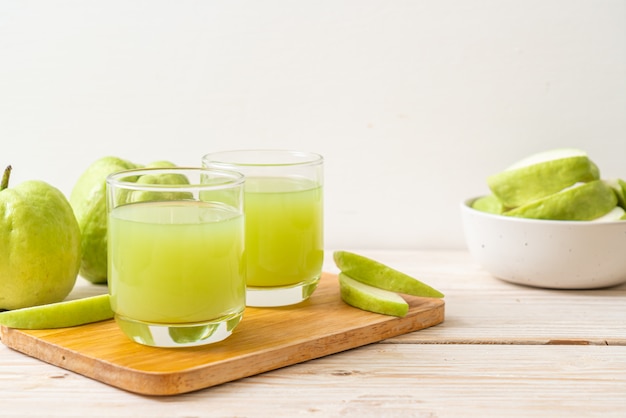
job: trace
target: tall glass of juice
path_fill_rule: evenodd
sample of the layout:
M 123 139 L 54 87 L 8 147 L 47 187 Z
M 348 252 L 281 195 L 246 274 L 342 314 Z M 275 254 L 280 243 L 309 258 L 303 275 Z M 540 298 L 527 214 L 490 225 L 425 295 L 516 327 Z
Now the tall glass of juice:
M 112 309 L 119 327 L 132 340 L 142 344 L 160 347 L 192 346 L 218 342 L 228 337 L 241 320 L 245 308 L 244 209 L 243 204 L 244 176 L 240 173 L 196 167 L 192 168 L 173 167 L 136 169 L 114 173 L 107 177 L 108 249 L 108 283 Z
M 235 150 L 207 154 L 202 158 L 203 167 L 238 171 L 245 175 L 245 214 L 246 218 L 245 237 L 247 268 L 247 306 L 263 307 L 291 305 L 307 300 L 316 288 L 321 275 L 323 259 L 323 158 L 319 154 L 285 150 Z

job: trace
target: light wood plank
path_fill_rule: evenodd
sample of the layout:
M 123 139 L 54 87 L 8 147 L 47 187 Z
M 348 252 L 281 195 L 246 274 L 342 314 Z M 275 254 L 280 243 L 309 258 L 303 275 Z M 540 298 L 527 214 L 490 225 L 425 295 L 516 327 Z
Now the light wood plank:
M 38 416 L 61 417 L 88 416 L 151 417 L 203 416 L 276 417 L 308 416 L 411 417 L 530 417 L 622 417 L 626 408 L 626 347 L 596 346 L 557 346 L 372 344 L 368 346 L 192 393 L 171 397 L 146 397 L 122 391 L 44 363 L 32 361 L 3 347 L 0 351 L 2 374 L 0 381 L 0 416 Z

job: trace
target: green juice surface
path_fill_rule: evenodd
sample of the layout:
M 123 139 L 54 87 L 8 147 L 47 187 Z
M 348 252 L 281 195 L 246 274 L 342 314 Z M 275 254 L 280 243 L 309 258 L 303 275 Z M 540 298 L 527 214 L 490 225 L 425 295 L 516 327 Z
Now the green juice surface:
M 253 178 L 246 178 L 245 193 L 247 285 L 257 287 L 292 285 L 320 275 L 323 261 L 323 210 L 322 187 L 311 180 L 295 178 Z
M 108 277 L 112 308 L 115 313 L 139 321 L 170 324 L 201 322 L 244 310 L 245 303 L 244 217 L 228 207 L 190 201 L 186 202 L 161 202 L 137 203 L 118 207 L 112 210 L 109 216 L 109 270 Z

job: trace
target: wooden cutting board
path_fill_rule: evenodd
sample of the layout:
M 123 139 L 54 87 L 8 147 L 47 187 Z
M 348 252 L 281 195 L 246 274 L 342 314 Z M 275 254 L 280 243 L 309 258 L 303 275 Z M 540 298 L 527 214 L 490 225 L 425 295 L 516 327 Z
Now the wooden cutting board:
M 337 275 L 324 274 L 316 291 L 307 301 L 290 307 L 270 308 L 246 308 L 243 320 L 230 337 L 221 342 L 205 346 L 184 348 L 154 348 L 132 342 L 120 331 L 114 320 L 104 321 L 71 328 L 40 330 L 20 330 L 0 327 L 1 340 L 7 346 L 38 359 L 122 389 L 146 395 L 169 395 L 186 393 L 347 350 L 439 324 L 444 320 L 444 300 L 405 296 L 410 306 L 408 314 L 401 318 L 371 313 L 347 305 L 340 299 Z

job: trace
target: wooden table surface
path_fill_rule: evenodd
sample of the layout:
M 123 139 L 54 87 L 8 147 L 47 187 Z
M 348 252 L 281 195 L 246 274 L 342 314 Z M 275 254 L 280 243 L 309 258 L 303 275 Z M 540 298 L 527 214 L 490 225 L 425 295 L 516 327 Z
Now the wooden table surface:
M 422 279 L 446 294 L 446 322 L 435 327 L 326 357 L 192 393 L 168 397 L 147 397 L 123 391 L 18 353 L 0 344 L 0 417 L 17 417 L 280 417 L 308 416 L 315 417 L 527 417 L 531 416 L 560 417 L 626 417 L 626 285 L 594 291 L 564 291 L 529 288 L 503 282 L 484 272 L 465 251 L 384 251 L 351 249 Z M 80 279 L 70 299 L 106 292 L 104 286 L 94 286 Z M 329 250 L 324 271 L 337 273 Z

